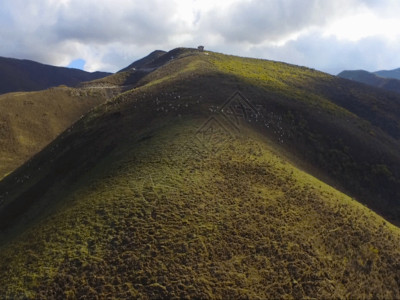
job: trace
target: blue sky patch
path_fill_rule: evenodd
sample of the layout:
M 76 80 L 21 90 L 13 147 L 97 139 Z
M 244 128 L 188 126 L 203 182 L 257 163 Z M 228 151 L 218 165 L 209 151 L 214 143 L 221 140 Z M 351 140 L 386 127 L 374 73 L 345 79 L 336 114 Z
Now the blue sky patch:
M 86 63 L 86 61 L 80 58 L 78 59 L 74 59 L 76 60 L 71 61 L 67 67 L 70 68 L 74 68 L 84 70 L 84 67 Z

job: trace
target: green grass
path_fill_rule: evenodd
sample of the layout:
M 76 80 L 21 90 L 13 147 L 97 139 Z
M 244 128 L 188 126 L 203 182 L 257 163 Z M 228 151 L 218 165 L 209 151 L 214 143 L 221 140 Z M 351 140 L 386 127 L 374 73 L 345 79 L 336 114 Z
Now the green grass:
M 398 116 L 400 112 L 400 97 L 348 82 L 327 74 L 306 68 L 270 61 L 243 58 L 210 53 L 209 57 L 214 67 L 226 77 L 233 76 L 238 82 L 237 86 L 256 104 L 260 105 L 262 114 L 267 117 L 271 112 L 282 119 L 279 130 L 286 148 L 299 160 L 309 165 L 305 167 L 321 178 L 326 178 L 337 186 L 387 217 L 396 224 L 400 218 L 399 201 L 400 168 L 399 143 L 400 122 Z M 376 170 L 384 168 L 385 172 L 376 172 Z
M 314 109 L 320 109 L 333 114 L 348 114 L 349 112 L 333 103 L 319 94 L 306 89 L 309 85 L 316 81 L 331 81 L 334 79 L 328 74 L 300 67 L 272 61 L 249 59 L 239 57 L 216 54 L 211 55 L 213 64 L 221 71 L 226 74 L 237 76 L 249 84 L 257 86 L 284 97 L 292 97 L 299 101 L 304 101 Z
M 7 298 L 96 298 L 262 298 L 399 298 L 400 230 L 359 202 L 371 203 L 388 218 L 388 197 L 374 188 L 387 186 L 390 177 L 397 179 L 396 168 L 398 161 L 394 151 L 397 140 L 377 119 L 389 120 L 385 107 L 379 107 L 377 118 L 363 118 L 365 112 L 354 109 L 356 103 L 367 106 L 357 85 L 347 85 L 334 77 L 311 70 L 272 62 L 237 58 L 208 52 L 208 54 L 180 49 L 174 60 L 166 60 L 158 69 L 136 82 L 136 87 L 95 108 L 24 165 L 0 182 L 0 296 Z M 259 120 L 240 121 L 239 129 L 234 129 L 216 110 L 237 90 L 242 92 L 264 117 Z M 230 131 L 216 130 L 209 142 L 199 140 L 199 131 L 211 115 Z M 340 102 L 339 90 L 347 89 L 361 95 L 349 97 L 346 106 Z M 356 193 L 360 184 L 374 201 L 369 202 Z M 346 187 L 357 196 L 357 201 L 332 186 Z M 394 201 L 391 211 L 398 209 L 398 202 Z M 19 178 L 31 178 L 22 183 Z M 377 135 L 369 135 L 372 128 Z
M 57 212 L 39 222 L 1 251 L 1 261 L 7 261 L 8 265 L 2 265 L 1 294 L 12 297 L 20 295 L 31 297 L 76 297 L 99 294 L 103 297 L 208 297 L 217 298 L 246 296 L 251 298 L 278 297 L 368 297 L 372 296 L 396 298 L 398 294 L 396 262 L 400 260 L 399 230 L 363 206 L 320 181 L 306 174 L 269 150 L 271 146 L 251 133 L 223 144 L 215 154 L 201 151 L 193 135 L 200 122 L 182 121 L 154 134 L 151 138 L 138 143 L 131 142 L 116 150 L 76 184 L 69 188 L 75 192 L 62 199 L 64 205 Z
M 75 89 L 64 87 L 60 87 L 38 92 L 27 92 L 11 93 L 0 96 L 0 178 L 13 171 L 19 166 L 43 148 L 82 116 L 94 107 L 104 102 L 110 96 L 108 91 L 92 89 Z

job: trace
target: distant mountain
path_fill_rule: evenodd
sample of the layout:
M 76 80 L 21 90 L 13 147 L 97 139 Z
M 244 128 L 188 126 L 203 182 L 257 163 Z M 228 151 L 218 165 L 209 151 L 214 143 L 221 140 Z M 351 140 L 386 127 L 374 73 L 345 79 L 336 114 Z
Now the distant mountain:
M 45 89 L 51 87 L 62 85 L 73 87 L 84 81 L 89 81 L 101 78 L 112 74 L 111 73 L 103 72 L 87 72 L 77 69 L 51 66 L 28 60 L 22 60 L 11 58 L 0 57 L 0 94 L 11 92 L 24 91 L 36 91 Z
M 373 73 L 381 77 L 388 78 L 400 79 L 400 68 L 396 68 L 398 69 L 390 70 L 383 70 L 375 72 Z
M 158 50 L 154 51 L 147 56 L 134 62 L 127 67 L 110 76 L 89 82 L 85 82 L 82 86 L 91 87 L 114 87 L 118 86 L 123 88 L 123 90 L 128 90 L 134 87 L 145 77 L 152 72 L 179 57 L 182 58 L 193 53 L 184 48 L 177 48 L 168 52 Z
M 168 52 L 160 50 L 156 50 L 154 51 L 145 57 L 136 61 L 125 68 L 124 68 L 117 73 L 128 71 L 134 69 L 142 68 L 145 67 Z
M 88 82 L 86 82 L 81 86 L 91 87 L 95 86 L 100 87 L 109 86 L 116 86 L 125 87 L 125 89 L 129 89 L 135 85 L 141 79 L 150 72 L 154 70 L 162 64 L 155 66 L 154 62 L 168 55 L 168 53 L 164 51 L 160 50 L 156 50 L 146 56 L 136 61 L 112 75 Z
M 337 76 L 366 84 L 383 89 L 400 93 L 400 80 L 393 76 L 400 76 L 400 69 L 397 69 L 398 75 L 395 70 L 391 71 L 380 71 L 372 73 L 364 70 L 344 71 L 338 74 Z

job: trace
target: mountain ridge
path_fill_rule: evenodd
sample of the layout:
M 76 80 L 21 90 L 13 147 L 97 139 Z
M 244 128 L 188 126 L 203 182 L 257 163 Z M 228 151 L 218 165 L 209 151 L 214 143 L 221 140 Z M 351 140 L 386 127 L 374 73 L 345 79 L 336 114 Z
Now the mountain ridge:
M 201 298 L 244 297 L 395 298 L 399 298 L 400 230 L 362 204 L 366 204 L 388 218 L 393 213 L 394 219 L 399 204 L 383 192 L 398 180 L 399 159 L 393 151 L 399 145 L 396 130 L 400 97 L 306 68 L 276 62 L 243 58 L 182 48 L 171 51 L 155 69 L 138 80 L 133 88 L 125 91 L 89 112 L 28 162 L 0 182 L 0 263 L 0 290 L 0 294 L 9 297 L 88 297 Z M 333 182 L 346 187 L 357 196 L 353 199 L 319 180 L 324 169 Z M 368 201 L 358 192 L 358 186 L 372 196 Z M 296 158 L 305 165 L 303 171 L 294 165 Z M 308 173 L 307 164 L 317 170 L 312 174 Z
M 372 86 L 395 92 L 400 93 L 400 77 L 396 75 L 391 71 L 379 71 L 371 73 L 367 71 L 361 70 L 355 70 L 353 71 L 343 71 L 336 76 L 340 76 L 339 77 L 352 80 Z
M 389 78 L 400 79 L 400 68 L 396 68 L 398 69 L 388 70 L 383 70 L 372 72 L 377 75 L 385 78 Z
M 143 68 L 150 64 L 155 60 L 167 53 L 166 51 L 160 50 L 155 50 L 148 55 L 134 62 L 133 63 L 117 72 L 118 73 L 128 71 L 134 68 L 134 69 L 139 68 Z
M 77 69 L 62 67 L 57 67 L 36 62 L 31 60 L 0 57 L 0 94 L 11 92 L 26 91 L 37 91 L 56 86 L 63 85 L 74 87 L 84 81 L 88 81 L 101 78 L 112 74 L 111 73 L 103 72 L 94 72 L 90 73 Z

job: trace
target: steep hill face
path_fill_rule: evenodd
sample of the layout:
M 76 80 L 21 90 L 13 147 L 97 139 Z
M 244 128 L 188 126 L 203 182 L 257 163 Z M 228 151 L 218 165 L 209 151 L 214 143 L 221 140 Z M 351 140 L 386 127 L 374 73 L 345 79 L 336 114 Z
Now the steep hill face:
M 392 73 L 392 71 L 380 71 L 372 73 L 366 71 L 360 70 L 355 71 L 344 71 L 338 74 L 339 77 L 349 79 L 376 87 L 395 92 L 400 93 L 400 78 L 396 78 L 397 74 L 394 69 Z
M 252 96 L 256 104 L 264 109 L 263 113 L 268 120 L 278 118 L 277 121 L 266 121 L 267 124 L 275 122 L 274 136 L 281 135 L 281 142 L 295 157 L 318 169 L 314 174 L 326 180 L 333 179 L 331 182 L 366 204 L 393 220 L 399 219 L 399 155 L 397 150 L 399 146 L 399 132 L 400 98 L 395 94 L 367 87 L 318 72 L 282 64 L 228 57 L 222 57 L 214 62 L 226 76 L 232 75 L 238 80 L 251 85 L 260 91 Z
M 167 53 L 166 51 L 159 50 L 155 50 L 147 56 L 143 58 L 136 61 L 127 67 L 120 70 L 118 73 L 129 71 L 129 70 L 134 69 L 145 68 L 149 66 L 154 61 Z
M 185 48 L 177 48 L 168 52 L 157 50 L 145 57 L 136 61 L 127 67 L 110 76 L 89 82 L 82 83 L 82 86 L 89 87 L 121 87 L 125 91 L 135 88 L 140 84 L 140 80 L 149 74 L 173 60 L 177 57 L 184 57 L 192 54 L 197 51 L 193 49 L 190 50 Z
M 304 68 L 274 62 L 234 57 L 188 49 L 176 49 L 162 65 L 139 80 L 135 88 L 94 109 L 26 164 L 0 182 L 0 295 L 12 298 L 93 297 L 194 298 L 305 298 L 360 297 L 399 298 L 400 230 L 358 202 L 364 202 L 387 217 L 397 218 L 398 197 L 391 198 L 389 193 L 397 193 L 398 165 L 396 127 L 399 121 L 396 115 L 400 99 L 391 93 L 385 94 L 358 84 Z M 316 176 L 357 196 L 356 201 L 320 180 Z M 370 108 L 374 100 L 377 109 Z
M 32 92 L 25 92 L 11 93 L 0 95 L 0 179 L 17 168 L 36 153 L 42 149 L 61 133 L 91 109 L 107 100 L 118 92 L 116 89 L 101 89 L 82 88 L 78 89 L 63 87 L 56 87 L 44 91 Z
M 84 81 L 90 81 L 111 75 L 111 73 L 101 72 L 95 72 L 91 73 L 76 69 L 52 66 L 43 64 L 28 60 L 22 60 L 0 57 L 0 94 L 11 92 L 24 91 L 37 91 L 61 85 L 65 85 L 73 87 Z

